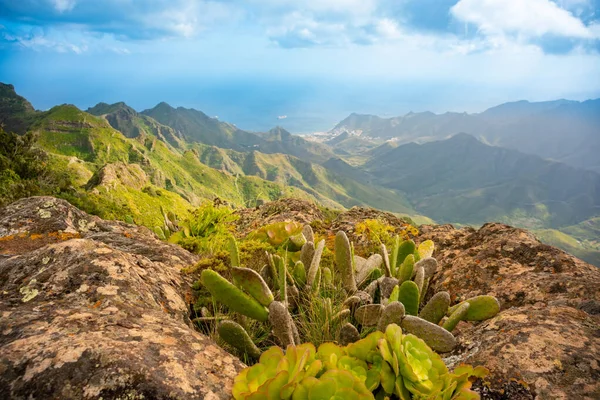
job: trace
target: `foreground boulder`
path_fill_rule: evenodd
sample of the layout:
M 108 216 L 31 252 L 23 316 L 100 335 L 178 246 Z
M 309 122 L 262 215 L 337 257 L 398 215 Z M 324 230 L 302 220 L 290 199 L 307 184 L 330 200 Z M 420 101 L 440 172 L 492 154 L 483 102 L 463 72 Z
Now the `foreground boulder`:
M 500 299 L 501 311 L 496 317 L 478 324 L 460 323 L 457 330 L 458 348 L 446 360 L 449 364 L 468 363 L 474 365 L 484 365 L 492 371 L 489 379 L 491 388 L 497 393 L 504 393 L 506 399 L 600 399 L 600 270 L 554 247 L 542 244 L 529 232 L 501 224 L 490 223 L 477 230 L 471 228 L 455 229 L 450 226 L 421 226 L 421 240 L 432 239 L 436 244 L 435 256 L 441 265 L 433 279 L 430 292 L 445 290 L 452 294 L 454 302 L 487 293 Z
M 64 201 L 48 197 L 34 197 L 16 202 L 0 211 L 0 397 L 16 399 L 98 399 L 102 398 L 189 399 L 229 399 L 232 380 L 243 365 L 209 339 L 193 329 L 188 318 L 189 310 L 184 296 L 190 286 L 181 278 L 180 269 L 196 261 L 194 256 L 178 247 L 161 242 L 147 229 L 112 221 L 105 221 L 82 212 Z

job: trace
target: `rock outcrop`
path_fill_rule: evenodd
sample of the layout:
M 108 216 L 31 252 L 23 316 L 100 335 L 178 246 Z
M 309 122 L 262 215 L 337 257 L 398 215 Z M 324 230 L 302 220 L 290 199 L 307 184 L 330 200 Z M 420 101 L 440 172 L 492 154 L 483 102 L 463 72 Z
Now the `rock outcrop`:
M 491 370 L 491 387 L 509 392 L 513 381 L 520 381 L 528 386 L 532 395 L 540 399 L 600 399 L 600 270 L 558 249 L 541 243 L 529 232 L 502 224 L 490 223 L 477 230 L 471 228 L 455 229 L 450 226 L 421 226 L 422 239 L 433 239 L 437 248 L 434 255 L 441 265 L 432 282 L 432 291 L 447 290 L 453 297 L 453 302 L 482 294 L 495 295 L 501 302 L 501 312 L 494 318 L 475 325 L 461 322 L 458 335 L 459 347 L 448 360 L 452 363 L 464 362 L 476 365 L 484 365 Z M 514 395 L 506 398 L 529 398 L 524 395 Z
M 0 211 L 0 398 L 21 399 L 228 399 L 233 378 L 244 365 L 193 329 L 188 317 L 189 306 L 185 296 L 190 286 L 180 275 L 180 268 L 196 262 L 196 257 L 181 248 L 161 242 L 148 229 L 113 221 L 105 221 L 82 212 L 64 201 L 48 197 L 35 197 L 18 201 Z

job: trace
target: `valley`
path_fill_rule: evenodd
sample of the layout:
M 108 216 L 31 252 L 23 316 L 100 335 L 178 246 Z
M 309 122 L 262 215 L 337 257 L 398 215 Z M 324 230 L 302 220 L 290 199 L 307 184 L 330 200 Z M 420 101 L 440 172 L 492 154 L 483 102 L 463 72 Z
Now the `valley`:
M 600 172 L 598 156 L 600 100 L 582 102 L 560 101 L 541 103 L 518 102 L 505 104 L 478 114 L 457 114 L 410 113 L 402 117 L 385 119 L 370 115 L 352 114 L 325 135 L 300 137 L 278 126 L 267 132 L 250 132 L 206 115 L 201 111 L 160 103 L 153 108 L 139 112 L 124 103 L 100 103 L 84 111 L 72 105 L 58 105 L 47 111 L 38 111 L 9 84 L 1 84 L 0 120 L 6 131 L 21 134 L 32 132 L 36 138 L 36 146 L 48 155 L 47 169 L 69 181 L 53 193 L 40 192 L 31 194 L 54 194 L 89 212 L 105 218 L 133 222 L 153 229 L 163 223 L 162 209 L 170 210 L 182 219 L 189 210 L 207 200 L 218 198 L 235 206 L 252 207 L 263 202 L 289 197 L 311 200 L 328 209 L 341 209 L 356 206 L 372 207 L 410 217 L 416 221 L 478 226 L 489 221 L 501 222 L 532 230 L 542 240 L 572 253 L 589 262 L 600 265 Z M 12 189 L 19 184 L 5 177 L 0 184 Z M 9 202 L 11 189 L 7 189 L 0 201 Z

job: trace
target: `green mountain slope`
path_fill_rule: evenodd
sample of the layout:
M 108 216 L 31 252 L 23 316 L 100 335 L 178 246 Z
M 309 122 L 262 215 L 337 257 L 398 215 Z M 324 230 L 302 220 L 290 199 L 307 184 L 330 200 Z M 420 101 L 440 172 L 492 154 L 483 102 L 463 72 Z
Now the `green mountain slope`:
M 333 201 L 346 207 L 358 206 L 370 206 L 394 212 L 410 214 L 416 214 L 403 194 L 374 185 L 365 184 L 355 179 L 334 172 L 325 165 L 314 164 L 286 154 L 267 154 L 256 151 L 244 153 L 202 145 L 195 145 L 194 149 L 198 152 L 200 160 L 210 166 L 230 173 L 256 176 L 266 180 L 276 182 L 286 187 L 291 186 L 310 194 L 325 205 Z
M 582 242 L 564 232 L 552 229 L 547 229 L 545 230 L 534 230 L 533 232 L 538 238 L 542 242 L 562 249 L 589 263 L 600 267 L 600 246 L 598 246 L 599 235 L 592 239 L 597 244 L 594 246 L 590 246 L 584 242 Z
M 127 219 L 151 227 L 162 224 L 161 206 L 181 215 L 205 199 L 218 197 L 237 205 L 252 205 L 258 199 L 271 200 L 287 196 L 309 199 L 334 208 L 368 205 L 392 211 L 408 213 L 414 212 L 404 198 L 391 190 L 378 187 L 374 188 L 335 174 L 320 166 L 290 155 L 276 153 L 268 154 L 253 150 L 243 152 L 206 145 L 193 140 L 188 143 L 182 133 L 132 109 L 123 103 L 109 104 L 101 103 L 85 112 L 72 105 L 57 106 L 46 112 L 37 113 L 29 129 L 37 134 L 37 145 L 49 154 L 49 167 L 67 174 L 72 182 L 72 189 L 60 195 L 77 205 L 104 218 Z M 284 130 L 276 129 L 261 137 L 251 134 L 270 149 L 296 150 L 308 158 L 324 148 L 318 145 L 303 146 L 304 140 L 293 136 Z M 221 137 L 229 137 L 235 140 L 239 132 L 232 130 L 230 125 L 209 119 L 205 126 L 218 129 Z M 192 114 L 203 120 L 193 109 Z M 325 150 L 323 157 L 330 154 Z
M 376 157 L 363 166 L 383 186 L 406 192 L 417 210 L 440 222 L 457 222 L 475 224 L 493 220 L 499 220 L 530 228 L 561 227 L 576 224 L 597 215 L 600 209 L 600 175 L 590 171 L 579 170 L 560 163 L 547 161 L 537 157 L 502 148 L 488 146 L 468 135 L 462 134 L 445 141 L 404 145 Z
M 2 125 L 7 132 L 14 132 L 20 134 L 25 133 L 30 125 L 35 121 L 37 114 L 32 105 L 23 97 L 18 95 L 15 91 L 13 85 L 0 83 L 0 125 Z
M 122 133 L 129 138 L 134 138 L 138 137 L 144 133 L 152 135 L 177 148 L 184 148 L 183 144 L 184 138 L 172 129 L 159 123 L 155 120 L 149 117 L 139 113 L 124 103 L 122 102 L 109 105 L 105 103 L 100 103 L 86 111 L 89 113 L 97 116 L 101 116 L 108 121 L 111 126 Z
M 298 136 L 293 135 L 281 128 L 277 127 L 266 133 L 256 133 L 244 131 L 232 125 L 210 117 L 198 110 L 180 107 L 176 109 L 165 103 L 161 103 L 155 107 L 141 113 L 145 115 L 151 117 L 160 123 L 171 128 L 181 137 L 190 143 L 200 143 L 240 151 L 259 151 L 265 153 L 284 153 L 305 159 L 312 162 L 325 162 L 331 155 L 330 150 L 325 146 L 310 142 Z

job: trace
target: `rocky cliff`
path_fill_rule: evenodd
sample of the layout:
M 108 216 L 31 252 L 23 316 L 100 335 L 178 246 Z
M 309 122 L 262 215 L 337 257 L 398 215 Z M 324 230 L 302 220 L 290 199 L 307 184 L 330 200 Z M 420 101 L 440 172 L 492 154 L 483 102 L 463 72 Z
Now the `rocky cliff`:
M 91 398 L 199 398 L 213 399 L 228 398 L 229 385 L 242 364 L 190 327 L 186 294 L 190 286 L 178 271 L 197 260 L 183 249 L 160 242 L 147 229 L 116 222 L 103 221 L 82 212 L 63 201 L 45 197 L 23 199 L 0 211 L 0 395 L 9 398 Z M 541 244 L 529 232 L 499 224 L 488 224 L 477 230 L 470 228 L 456 229 L 450 226 L 422 226 L 418 240 L 433 239 L 436 244 L 435 256 L 441 264 L 429 291 L 448 290 L 455 301 L 479 294 L 492 294 L 500 300 L 503 308 L 495 318 L 476 324 L 460 322 L 458 335 L 459 345 L 453 353 L 444 355 L 447 364 L 467 363 L 486 366 L 492 373 L 480 390 L 484 399 L 600 399 L 600 270 L 553 247 Z M 257 210 L 241 210 L 241 231 L 272 221 L 290 219 L 308 223 L 324 219 L 319 209 L 300 200 L 265 204 Z M 353 225 L 367 218 L 381 218 L 395 226 L 403 225 L 395 216 L 370 209 L 354 208 L 319 226 L 325 235 L 344 228 L 352 240 L 361 241 L 353 233 Z

